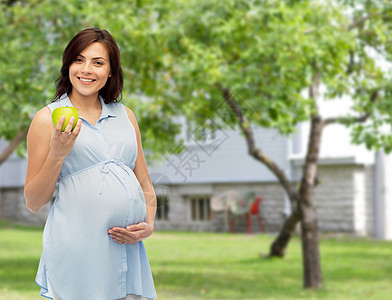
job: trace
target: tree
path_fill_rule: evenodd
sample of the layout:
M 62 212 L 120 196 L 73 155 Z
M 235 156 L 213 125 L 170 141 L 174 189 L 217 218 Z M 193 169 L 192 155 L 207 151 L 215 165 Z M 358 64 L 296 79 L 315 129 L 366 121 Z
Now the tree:
M 317 181 L 317 165 L 322 134 L 327 125 L 338 123 L 351 128 L 353 143 L 364 143 L 370 148 L 392 150 L 392 139 L 390 127 L 392 120 L 390 77 L 391 47 L 391 13 L 389 1 L 348 0 L 322 1 L 233 0 L 211 1 L 184 0 L 159 2 L 155 1 L 66 1 L 43 0 L 24 4 L 2 5 L 0 15 L 0 41 L 8 46 L 0 48 L 1 67 L 0 74 L 0 102 L 5 104 L 0 123 L 0 137 L 10 140 L 25 129 L 35 111 L 46 104 L 53 94 L 53 88 L 47 85 L 57 77 L 60 66 L 60 54 L 71 37 L 82 28 L 94 26 L 106 28 L 113 34 L 120 46 L 125 77 L 124 102 L 132 107 L 139 118 L 145 148 L 159 154 L 172 148 L 172 142 L 179 128 L 173 121 L 173 116 L 185 114 L 188 119 L 198 123 L 208 118 L 214 120 L 211 126 L 239 126 L 248 142 L 249 154 L 262 163 L 276 176 L 290 200 L 293 213 L 287 219 L 271 248 L 271 256 L 283 256 L 296 225 L 300 220 L 304 268 L 304 287 L 314 289 L 323 285 L 318 244 L 317 216 L 312 195 Z M 311 128 L 301 183 L 291 182 L 280 168 L 255 144 L 252 131 L 255 126 L 277 129 L 282 135 L 291 135 L 299 122 L 309 122 Z M 353 102 L 351 113 L 325 119 L 319 110 L 318 102 L 349 96 Z M 223 100 L 232 113 L 224 118 L 217 110 Z M 234 95 L 240 95 L 241 101 Z
M 62 52 L 71 38 L 82 29 L 90 27 L 101 27 L 109 30 L 116 39 L 122 53 L 122 63 L 125 77 L 124 88 L 124 104 L 131 106 L 138 118 L 140 127 L 143 128 L 143 144 L 147 151 L 147 157 L 158 157 L 173 145 L 171 141 L 181 128 L 172 119 L 172 115 L 179 114 L 179 108 L 174 103 L 166 102 L 160 89 L 167 90 L 168 83 L 163 75 L 158 74 L 159 66 L 150 65 L 161 53 L 156 44 L 150 37 L 152 31 L 151 27 L 155 20 L 155 11 L 151 1 L 106 1 L 67 1 L 47 0 L 23 1 L 14 0 L 10 1 L 0 1 L 0 44 L 0 84 L 0 138 L 10 142 L 9 146 L 0 154 L 0 166 L 16 148 L 21 155 L 25 148 L 23 144 L 32 118 L 38 110 L 51 102 L 55 91 L 55 80 L 60 74 Z M 140 101 L 141 96 L 145 101 Z
M 317 216 L 314 203 L 313 194 L 317 179 L 317 166 L 323 130 L 329 125 L 337 123 L 351 127 L 353 143 L 364 143 L 370 148 L 384 147 L 387 152 L 392 149 L 390 97 L 391 99 L 390 74 L 379 62 L 390 62 L 390 4 L 386 1 L 292 1 L 208 1 L 181 1 L 161 6 L 156 38 L 164 41 L 161 61 L 163 70 L 170 75 L 175 93 L 168 98 L 175 102 L 177 96 L 190 104 L 183 107 L 188 118 L 198 121 L 207 118 L 217 118 L 216 109 L 223 98 L 237 118 L 232 120 L 225 119 L 223 123 L 238 123 L 248 143 L 249 154 L 269 168 L 276 176 L 290 199 L 293 213 L 288 217 L 279 235 L 272 245 L 270 256 L 283 256 L 297 222 L 301 221 L 301 232 L 304 268 L 304 287 L 315 288 L 322 286 L 322 276 L 318 243 Z M 284 172 L 255 144 L 252 129 L 254 125 L 278 129 L 281 134 L 288 135 L 294 132 L 297 124 L 308 120 L 311 128 L 301 183 L 290 182 Z M 318 102 L 349 96 L 353 104 L 350 114 L 325 119 L 320 112 Z M 244 100 L 246 113 L 233 95 L 233 91 Z
M 26 137 L 28 127 L 35 112 L 49 102 L 53 93 L 54 79 L 60 67 L 61 55 L 61 48 L 64 44 L 65 36 L 59 35 L 60 29 L 57 33 L 51 29 L 59 30 L 59 26 L 51 27 L 51 21 L 55 22 L 61 13 L 55 6 L 44 5 L 38 1 L 32 1 L 27 4 L 19 1 L 5 1 L 0 3 L 0 41 L 2 45 L 0 52 L 0 58 L 2 62 L 0 66 L 0 97 L 1 107 L 0 130 L 0 138 L 11 142 L 0 156 L 0 164 L 5 161 L 8 157 Z M 23 152 L 23 147 L 19 147 L 20 152 Z M 76 26 L 72 28 L 76 30 Z

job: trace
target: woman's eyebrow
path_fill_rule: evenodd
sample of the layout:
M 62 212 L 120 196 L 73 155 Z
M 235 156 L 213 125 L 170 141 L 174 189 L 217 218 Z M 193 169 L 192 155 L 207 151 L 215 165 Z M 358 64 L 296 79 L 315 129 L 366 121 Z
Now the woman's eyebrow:
M 106 61 L 107 61 L 107 59 L 103 57 L 96 57 L 91 59 L 94 60 L 102 59 Z M 81 58 L 85 58 L 83 55 L 79 54 L 78 56 L 83 57 Z

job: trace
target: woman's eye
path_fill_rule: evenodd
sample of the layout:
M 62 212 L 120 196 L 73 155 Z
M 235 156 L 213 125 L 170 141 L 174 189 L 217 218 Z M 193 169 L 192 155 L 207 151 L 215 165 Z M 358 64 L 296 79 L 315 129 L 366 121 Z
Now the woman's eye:
M 103 64 L 103 62 L 97 61 L 96 60 L 96 64 L 100 66 L 104 65 Z
M 77 58 L 76 57 L 75 62 L 82 62 L 82 59 L 81 58 Z

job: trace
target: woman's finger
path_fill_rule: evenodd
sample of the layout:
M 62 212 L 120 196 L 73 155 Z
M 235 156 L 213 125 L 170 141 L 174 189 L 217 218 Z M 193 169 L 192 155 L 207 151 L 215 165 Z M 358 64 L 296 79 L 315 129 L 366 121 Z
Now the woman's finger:
M 110 230 L 117 233 L 127 234 L 128 232 L 125 228 L 121 227 L 114 227 Z
M 126 239 L 122 239 L 117 237 L 113 237 L 113 241 L 115 241 L 117 243 L 121 244 L 125 244 L 126 243 Z
M 73 131 L 72 130 L 72 135 L 76 137 L 78 136 L 81 130 L 82 121 L 80 118 L 77 122 L 77 123 Z
M 62 127 L 65 121 L 65 116 L 61 116 L 55 128 L 55 129 L 57 133 L 61 133 L 62 131 Z
M 114 238 L 125 239 L 127 238 L 127 236 L 121 233 L 116 232 L 112 231 L 114 232 L 109 232 L 109 235 Z
M 113 238 L 113 242 L 114 241 L 119 244 L 134 244 L 138 242 L 138 241 L 127 239 L 126 240 L 118 238 Z
M 74 123 L 75 117 L 72 116 L 69 120 L 69 121 L 64 131 L 65 134 L 70 134 L 71 131 Z
M 109 230 L 109 234 L 114 237 L 119 237 L 117 238 L 124 239 L 137 240 L 139 237 L 139 233 L 137 233 L 131 232 L 124 228 L 114 227 L 113 229 Z
M 147 227 L 145 222 L 141 222 L 139 223 L 127 226 L 127 230 L 130 231 L 134 232 L 135 231 L 144 230 L 148 229 L 145 227 Z
M 138 241 L 132 237 L 130 237 L 124 234 L 113 232 L 111 233 L 109 230 L 109 235 L 112 237 L 115 242 L 122 244 L 124 244 L 124 241 L 127 241 L 128 244 L 132 244 Z

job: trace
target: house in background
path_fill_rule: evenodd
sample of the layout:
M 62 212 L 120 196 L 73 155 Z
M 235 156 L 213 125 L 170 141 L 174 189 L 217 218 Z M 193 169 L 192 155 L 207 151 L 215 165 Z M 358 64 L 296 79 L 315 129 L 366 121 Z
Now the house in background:
M 285 217 L 290 213 L 290 205 L 282 188 L 272 173 L 263 165 L 248 155 L 245 138 L 236 130 L 223 129 L 207 132 L 203 123 L 191 130 L 184 129 L 183 136 L 185 143 L 181 154 L 167 156 L 162 163 L 150 166 L 150 172 L 158 182 L 158 186 L 168 186 L 172 188 L 168 196 L 164 188 L 162 194 L 157 188 L 158 200 L 158 210 L 156 224 L 157 229 L 205 230 L 222 231 L 224 222 L 223 217 L 212 213 L 210 209 L 211 198 L 229 190 L 237 190 L 244 195 L 251 190 L 263 198 L 260 210 L 267 232 L 277 232 L 281 227 Z M 392 239 L 392 195 L 390 189 L 392 181 L 391 173 L 392 167 L 391 158 L 382 152 L 367 151 L 364 146 L 351 145 L 349 131 L 341 125 L 330 125 L 324 131 L 319 163 L 318 174 L 320 183 L 315 190 L 315 201 L 318 214 L 319 228 L 321 232 L 343 232 L 369 236 L 384 239 Z M 254 128 L 256 146 L 260 148 L 285 171 L 286 176 L 295 182 L 300 181 L 308 139 L 309 128 L 307 124 L 299 124 L 297 133 L 287 137 L 280 136 L 275 130 L 259 128 Z M 320 104 L 324 117 L 335 116 L 337 106 L 341 113 L 351 105 L 349 101 L 341 101 L 337 105 L 333 100 Z M 253 231 L 260 231 L 257 220 L 252 219 Z M 241 232 L 247 230 L 244 218 L 239 223 Z
M 160 164 L 148 163 L 151 178 L 154 184 L 158 201 L 156 220 L 156 230 L 224 231 L 224 215 L 211 212 L 211 198 L 229 190 L 237 190 L 243 195 L 251 191 L 262 197 L 260 212 L 267 232 L 278 232 L 285 218 L 290 212 L 290 206 L 285 193 L 272 173 L 263 165 L 248 155 L 246 141 L 238 130 L 221 128 L 210 133 L 202 123 L 190 129 L 183 125 L 184 146 L 180 154 L 167 156 Z M 320 156 L 318 175 L 320 182 L 315 191 L 315 200 L 318 214 L 319 228 L 321 232 L 343 232 L 369 236 L 384 239 L 392 239 L 392 195 L 390 190 L 392 179 L 391 175 L 392 161 L 390 157 L 380 152 L 367 151 L 363 146 L 354 146 L 350 144 L 349 132 L 343 127 L 338 125 L 332 125 L 325 129 Z M 27 223 L 44 224 L 51 205 L 46 206 L 36 215 L 26 209 L 23 194 L 23 187 L 26 174 L 26 160 L 13 156 L 0 167 L 0 218 L 11 219 Z M 298 126 L 298 132 L 288 137 L 281 136 L 275 130 L 259 128 L 254 128 L 256 145 L 275 161 L 292 181 L 300 181 L 309 128 L 304 123 Z M 236 231 L 246 232 L 246 218 L 241 218 L 236 221 Z M 322 105 L 324 114 L 334 113 L 335 104 L 331 101 Z M 254 233 L 260 231 L 256 218 L 252 221 Z M 6 146 L 3 141 L 0 145 L 0 151 Z

